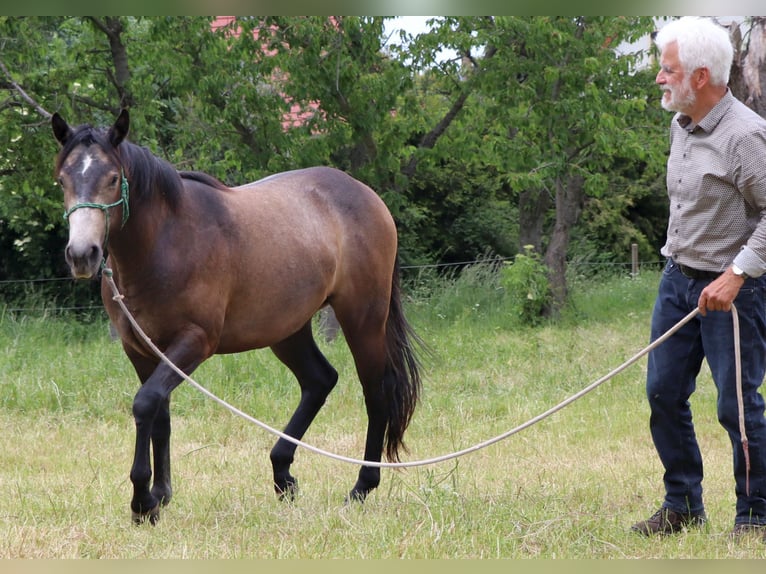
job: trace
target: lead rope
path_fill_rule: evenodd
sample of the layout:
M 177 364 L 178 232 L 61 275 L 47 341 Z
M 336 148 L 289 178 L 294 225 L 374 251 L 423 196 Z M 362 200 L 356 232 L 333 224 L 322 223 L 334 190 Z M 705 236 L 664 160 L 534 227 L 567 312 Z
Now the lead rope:
M 738 312 L 732 303 L 732 313 L 734 342 L 736 389 L 736 393 L 738 408 L 738 418 L 746 472 L 746 495 L 750 497 L 750 468 L 749 445 L 745 425 L 744 406 L 741 375 L 741 359 L 740 336 Z
M 318 454 L 343 462 L 374 468 L 404 468 L 429 465 L 453 459 L 477 451 L 507 438 L 539 422 L 557 412 L 596 388 L 619 373 L 665 341 L 698 313 L 696 308 L 665 333 L 644 349 L 604 376 L 562 402 L 524 423 L 497 436 L 465 449 L 436 457 L 406 462 L 379 462 L 356 459 L 330 452 L 314 446 L 288 435 L 245 413 L 209 391 L 177 367 L 151 340 L 141 328 L 124 303 L 124 297 L 119 291 L 112 277 L 113 271 L 104 264 L 101 271 L 113 293 L 113 300 L 116 301 L 135 330 L 153 352 L 175 372 L 203 394 L 218 403 L 231 412 L 280 438 Z M 735 349 L 739 349 L 737 332 L 735 339 Z M 742 396 L 740 390 L 738 396 Z

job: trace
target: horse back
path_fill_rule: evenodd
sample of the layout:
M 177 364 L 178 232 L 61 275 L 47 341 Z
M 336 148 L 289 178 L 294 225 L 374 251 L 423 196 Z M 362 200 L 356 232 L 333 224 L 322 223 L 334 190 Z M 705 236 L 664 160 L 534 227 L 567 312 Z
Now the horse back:
M 378 195 L 368 186 L 336 168 L 315 167 L 281 173 L 234 189 L 236 193 L 234 213 L 243 228 L 250 231 L 249 236 L 259 235 L 284 256 L 300 256 L 303 247 L 302 257 L 310 258 L 328 254 L 339 265 L 346 257 L 358 265 L 363 255 L 372 256 L 379 250 L 387 258 L 395 257 L 396 250 L 396 228 L 388 209 Z

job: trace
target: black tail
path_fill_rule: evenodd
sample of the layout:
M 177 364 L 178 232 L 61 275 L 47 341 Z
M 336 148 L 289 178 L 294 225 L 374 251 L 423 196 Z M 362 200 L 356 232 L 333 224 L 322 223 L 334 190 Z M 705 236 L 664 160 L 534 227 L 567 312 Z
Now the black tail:
M 419 399 L 421 388 L 421 364 L 415 352 L 414 345 L 418 346 L 423 350 L 427 350 L 426 346 L 416 334 L 405 318 L 402 307 L 399 280 L 399 264 L 397 260 L 394 269 L 388 319 L 386 325 L 387 361 L 383 384 L 388 406 L 388 417 L 385 450 L 388 459 L 395 462 L 399 460 L 399 450 L 407 450 L 402 437 L 410 422 Z

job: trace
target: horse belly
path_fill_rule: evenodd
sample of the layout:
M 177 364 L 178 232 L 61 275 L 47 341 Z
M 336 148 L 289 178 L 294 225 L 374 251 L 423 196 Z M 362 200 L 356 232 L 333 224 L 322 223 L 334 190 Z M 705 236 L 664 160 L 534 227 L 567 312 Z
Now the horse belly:
M 302 281 L 303 285 L 295 285 L 256 289 L 252 292 L 238 298 L 234 296 L 226 313 L 218 347 L 217 353 L 231 353 L 271 346 L 285 339 L 302 328 L 326 302 L 328 289 L 326 281 Z

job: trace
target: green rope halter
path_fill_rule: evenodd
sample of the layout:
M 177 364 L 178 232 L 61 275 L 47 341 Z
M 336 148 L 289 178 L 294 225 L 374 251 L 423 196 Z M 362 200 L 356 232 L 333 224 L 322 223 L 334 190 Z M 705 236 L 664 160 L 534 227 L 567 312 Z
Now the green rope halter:
M 72 213 L 77 210 L 83 208 L 92 208 L 99 209 L 104 212 L 106 223 L 106 227 L 104 245 L 104 249 L 108 240 L 109 232 L 109 209 L 122 204 L 123 214 L 121 226 L 123 228 L 129 217 L 129 184 L 127 179 L 124 174 L 124 170 L 121 168 L 121 196 L 119 200 L 109 204 L 104 204 L 88 202 L 77 203 L 68 210 L 64 212 L 63 217 L 67 222 Z

